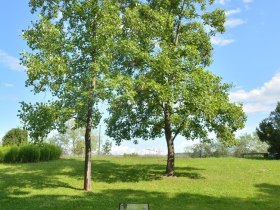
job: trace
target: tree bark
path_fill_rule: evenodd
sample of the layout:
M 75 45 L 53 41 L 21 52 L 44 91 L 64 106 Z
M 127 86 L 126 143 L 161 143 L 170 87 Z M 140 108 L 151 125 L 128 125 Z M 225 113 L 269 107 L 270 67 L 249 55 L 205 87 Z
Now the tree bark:
M 168 176 L 174 176 L 175 174 L 175 170 L 174 165 L 175 159 L 174 144 L 174 140 L 172 136 L 171 126 L 170 115 L 170 111 L 165 107 L 164 111 L 165 123 L 165 136 L 168 150 L 167 163 L 166 167 L 166 171 L 165 175 Z
M 89 103 L 88 111 L 87 116 L 86 128 L 85 135 L 85 159 L 84 178 L 84 190 L 87 191 L 91 191 L 91 138 L 92 120 L 92 106 L 89 105 L 92 103 Z
M 87 191 L 91 191 L 91 134 L 93 118 L 93 112 L 94 98 L 94 94 L 96 86 L 96 78 L 94 77 L 92 81 L 91 89 L 91 93 L 89 96 L 89 101 L 88 101 L 86 125 L 85 138 L 85 159 L 84 178 L 84 190 Z

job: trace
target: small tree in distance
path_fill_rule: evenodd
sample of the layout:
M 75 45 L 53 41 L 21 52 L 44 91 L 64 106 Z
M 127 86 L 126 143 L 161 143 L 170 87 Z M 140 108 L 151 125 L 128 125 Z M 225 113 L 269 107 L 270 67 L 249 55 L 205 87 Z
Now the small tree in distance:
M 110 155 L 111 153 L 110 154 L 112 147 L 112 142 L 111 142 L 108 140 L 107 139 L 104 145 L 102 145 L 102 154 L 105 155 Z
M 2 144 L 3 146 L 12 145 L 16 145 L 18 146 L 23 145 L 28 143 L 28 132 L 26 130 L 19 128 L 14 128 L 10 130 L 9 130 L 2 139 Z
M 266 118 L 260 123 L 258 128 L 256 128 L 257 132 L 257 134 L 260 140 L 267 143 L 269 146 L 268 151 L 273 154 L 274 153 L 280 153 L 280 102 L 278 102 L 276 107 L 274 111 L 271 112 L 268 118 Z
M 62 148 L 64 154 L 69 155 L 75 155 L 82 156 L 85 152 L 84 137 L 85 129 L 83 128 L 75 128 L 75 125 L 73 120 L 71 120 L 66 123 L 66 129 L 64 133 L 56 133 L 51 137 L 47 139 L 50 143 L 56 144 Z M 92 151 L 96 150 L 97 144 L 97 137 L 92 130 L 91 135 L 91 149 Z

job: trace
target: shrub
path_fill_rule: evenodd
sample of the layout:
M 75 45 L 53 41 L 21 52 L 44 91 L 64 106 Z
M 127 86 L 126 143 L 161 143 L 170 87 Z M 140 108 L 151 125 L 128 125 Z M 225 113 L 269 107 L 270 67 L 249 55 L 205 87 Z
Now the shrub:
M 1 146 L 0 148 L 0 163 L 3 162 L 4 156 L 3 151 L 1 150 L 3 150 Z
M 40 150 L 39 146 L 31 144 L 27 145 L 26 145 L 19 148 L 19 158 L 18 158 L 20 162 L 38 162 L 40 159 Z
M 6 155 L 5 153 L 4 156 L 3 161 L 7 163 L 14 163 L 18 161 L 19 150 L 17 146 L 10 146 L 12 147 L 7 147 Z
M 51 148 L 49 144 L 43 144 L 42 146 L 41 144 L 40 151 L 40 161 L 48 161 L 50 160 L 51 152 Z
M 58 158 L 60 157 L 62 152 L 61 148 L 55 145 L 49 144 L 48 143 L 48 147 L 50 148 L 50 160 L 60 159 Z
M 0 162 L 10 163 L 21 162 L 35 162 L 52 160 L 59 159 L 60 156 L 62 151 L 59 147 L 54 145 L 48 144 L 37 145 L 33 144 L 28 144 L 30 145 L 19 146 L 21 147 L 13 146 L 0 147 Z
M 61 148 L 55 145 L 51 144 L 41 144 L 40 146 L 41 156 L 40 160 L 42 161 L 46 161 L 51 160 L 59 159 L 59 156 L 60 158 L 62 152 Z

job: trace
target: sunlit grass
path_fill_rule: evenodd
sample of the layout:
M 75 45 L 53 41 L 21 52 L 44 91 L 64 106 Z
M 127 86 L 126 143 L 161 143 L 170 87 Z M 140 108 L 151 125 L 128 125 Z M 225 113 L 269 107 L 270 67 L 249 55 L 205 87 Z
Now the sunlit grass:
M 118 204 L 122 202 L 131 203 L 149 203 L 152 210 L 188 209 L 267 209 L 280 209 L 280 161 L 272 160 L 259 160 L 235 158 L 184 159 L 180 158 L 176 159 L 177 177 L 163 177 L 166 162 L 164 157 L 94 157 L 92 164 L 92 192 L 88 193 L 83 191 L 83 159 L 64 159 L 48 162 L 21 164 L 0 164 L 0 209 L 88 209 L 113 210 L 118 208 Z

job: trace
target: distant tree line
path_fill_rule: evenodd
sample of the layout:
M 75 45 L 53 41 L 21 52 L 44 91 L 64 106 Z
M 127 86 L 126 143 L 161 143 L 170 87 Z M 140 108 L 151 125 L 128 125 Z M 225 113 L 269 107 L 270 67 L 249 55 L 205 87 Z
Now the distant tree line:
M 258 136 L 256 132 L 255 132 L 251 134 L 246 133 L 237 138 L 236 141 L 234 145 L 227 145 L 218 140 L 211 142 L 201 142 L 191 146 L 185 148 L 185 155 L 196 158 L 199 157 L 205 158 L 208 157 L 224 157 L 231 156 L 240 157 L 245 153 L 260 153 L 267 152 L 268 147 L 269 147 L 267 143 L 261 141 Z
M 269 152 L 270 156 L 276 159 L 280 159 L 280 102 L 278 102 L 274 111 L 271 112 L 268 117 L 261 121 L 255 132 L 251 134 L 244 134 L 239 137 L 235 142 L 234 146 L 228 146 L 220 141 L 218 140 L 211 142 L 201 142 L 190 147 L 185 147 L 185 155 L 192 157 L 213 157 L 234 156 L 239 157 L 245 153 L 260 153 Z

